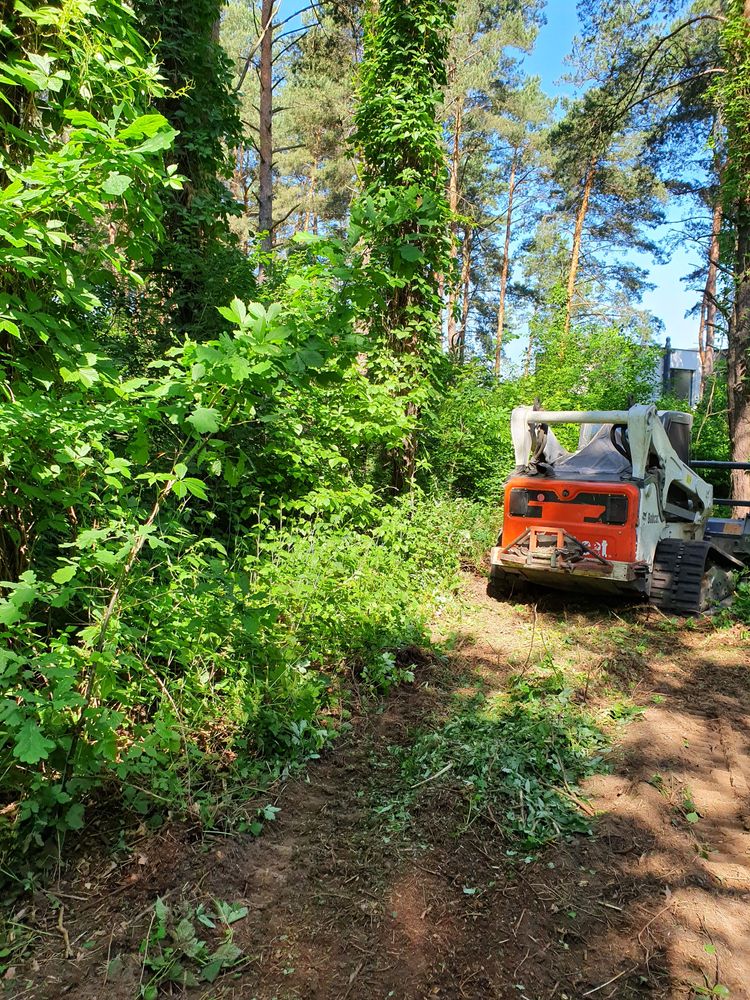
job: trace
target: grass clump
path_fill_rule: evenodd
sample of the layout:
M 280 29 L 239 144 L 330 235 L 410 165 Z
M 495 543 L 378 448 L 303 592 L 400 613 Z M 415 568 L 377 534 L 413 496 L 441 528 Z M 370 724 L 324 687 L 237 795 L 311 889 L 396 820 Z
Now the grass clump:
M 722 615 L 722 620 L 723 624 L 733 624 L 738 622 L 745 625 L 750 625 L 750 578 L 745 578 L 739 582 L 733 597 L 731 605 Z

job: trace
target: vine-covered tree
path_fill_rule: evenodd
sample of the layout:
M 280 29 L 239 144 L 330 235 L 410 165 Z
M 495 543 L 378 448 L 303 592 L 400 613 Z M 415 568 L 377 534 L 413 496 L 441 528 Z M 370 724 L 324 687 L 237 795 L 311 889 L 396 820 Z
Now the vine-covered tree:
M 420 410 L 430 395 L 433 368 L 439 345 L 441 303 L 437 276 L 449 268 L 446 239 L 448 218 L 445 196 L 445 161 L 438 111 L 439 88 L 446 83 L 446 58 L 454 7 L 443 0 L 418 0 L 406 6 L 398 0 L 382 0 L 370 11 L 365 40 L 354 139 L 361 158 L 364 189 L 356 217 L 366 247 L 368 266 L 390 274 L 390 287 L 370 333 L 381 333 L 394 359 L 397 380 L 408 424 L 402 445 L 392 457 L 392 486 L 399 492 L 413 484 L 417 469 L 417 422 Z
M 201 338 L 216 330 L 219 319 L 213 304 L 248 291 L 248 281 L 229 232 L 229 219 L 235 207 L 225 181 L 231 171 L 227 151 L 236 145 L 242 129 L 231 85 L 231 65 L 218 39 L 221 0 L 202 0 L 189 4 L 164 4 L 155 0 L 136 0 L 134 7 L 142 33 L 152 42 L 168 91 L 158 102 L 159 109 L 176 129 L 175 162 L 186 183 L 172 193 L 166 202 L 164 220 L 166 239 L 158 249 L 148 286 L 155 294 L 144 301 L 144 325 L 152 327 L 162 319 L 175 334 L 189 332 Z

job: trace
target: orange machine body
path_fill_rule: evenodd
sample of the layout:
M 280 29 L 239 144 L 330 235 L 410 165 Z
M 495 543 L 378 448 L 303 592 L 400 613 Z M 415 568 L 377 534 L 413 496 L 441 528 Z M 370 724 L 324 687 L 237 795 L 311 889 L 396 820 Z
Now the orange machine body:
M 599 556 L 609 561 L 634 562 L 636 558 L 637 536 L 639 513 L 639 490 L 633 483 L 592 481 L 567 481 L 548 478 L 520 476 L 510 479 L 505 488 L 504 517 L 501 549 L 505 549 L 529 529 L 562 529 L 580 541 L 586 543 Z

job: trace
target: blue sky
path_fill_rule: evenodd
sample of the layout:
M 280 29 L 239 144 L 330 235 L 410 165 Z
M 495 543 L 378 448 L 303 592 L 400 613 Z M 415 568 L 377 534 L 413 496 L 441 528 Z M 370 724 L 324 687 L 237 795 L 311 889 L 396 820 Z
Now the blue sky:
M 668 263 L 657 266 L 649 256 L 632 254 L 632 259 L 649 271 L 654 290 L 644 294 L 642 304 L 664 322 L 664 336 L 670 336 L 674 347 L 696 348 L 698 317 L 685 318 L 685 314 L 698 300 L 696 293 L 686 289 L 680 279 L 702 263 L 698 253 L 683 244 L 676 249 Z M 570 88 L 559 83 L 560 78 L 566 71 L 564 59 L 571 49 L 571 43 L 578 26 L 574 0 L 548 0 L 546 12 L 547 22 L 540 32 L 534 52 L 526 61 L 526 67 L 531 74 L 540 76 L 545 90 L 551 95 L 561 96 L 571 92 Z M 673 208 L 669 215 L 670 221 L 656 234 L 659 239 L 674 235 L 679 216 Z

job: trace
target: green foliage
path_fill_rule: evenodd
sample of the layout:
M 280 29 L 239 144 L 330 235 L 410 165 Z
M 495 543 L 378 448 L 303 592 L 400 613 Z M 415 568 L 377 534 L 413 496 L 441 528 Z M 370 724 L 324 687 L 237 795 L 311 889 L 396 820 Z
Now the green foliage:
M 750 136 L 747 125 L 750 115 L 750 28 L 745 7 L 742 0 L 729 0 L 726 4 L 726 15 L 722 20 L 720 31 L 720 41 L 725 71 L 714 77 L 709 92 L 720 111 L 726 134 L 727 160 L 722 172 L 721 187 L 727 214 L 730 218 L 736 211 L 737 202 L 746 202 L 750 194 L 747 166 L 750 161 Z
M 156 1000 L 162 986 L 173 984 L 184 987 L 197 986 L 201 983 L 214 983 L 220 975 L 236 967 L 243 959 L 243 950 L 234 943 L 232 925 L 247 916 L 247 907 L 218 900 L 214 901 L 216 913 L 202 903 L 194 907 L 184 901 L 176 906 L 169 905 L 161 898 L 157 898 L 148 935 L 143 941 L 140 948 L 143 972 L 139 994 L 144 1000 Z M 117 956 L 108 962 L 108 977 L 116 980 L 122 968 L 122 960 Z M 222 928 L 220 943 L 206 941 L 204 934 Z
M 392 0 L 385 0 L 370 8 L 356 119 L 355 143 L 361 148 L 366 178 L 386 186 L 403 184 L 405 172 L 435 192 L 440 192 L 444 166 L 440 125 L 435 114 L 437 89 L 446 82 L 445 59 L 449 31 L 454 13 L 453 5 L 442 0 L 423 0 L 407 6 Z
M 389 803 L 377 810 L 383 815 L 407 816 L 426 806 L 429 798 L 449 791 L 465 800 L 465 827 L 481 818 L 492 822 L 524 849 L 535 848 L 560 835 L 588 831 L 588 824 L 571 799 L 572 785 L 602 767 L 601 752 L 607 741 L 597 720 L 572 700 L 572 690 L 558 671 L 536 677 L 516 676 L 507 694 L 488 701 L 479 695 L 440 727 L 417 736 L 410 746 L 392 750 L 399 762 L 401 789 L 398 804 Z
M 142 2 L 138 9 L 176 91 L 166 92 L 125 7 L 103 0 L 43 14 L 18 14 L 32 22 L 25 48 L 12 49 L 2 71 L 11 82 L 16 118 L 4 135 L 22 139 L 4 158 L 0 209 L 10 293 L 2 298 L 7 338 L 3 346 L 2 550 L 0 739 L 3 855 L 43 845 L 49 835 L 84 829 L 89 807 L 113 792 L 129 810 L 157 819 L 177 809 L 220 823 L 234 790 L 249 780 L 258 788 L 320 749 L 333 734 L 332 713 L 353 670 L 366 691 L 382 690 L 409 677 L 396 661 L 398 646 L 420 639 L 432 601 L 454 581 L 457 549 L 467 544 L 466 513 L 416 497 L 391 511 L 382 507 L 373 457 L 396 447 L 414 423 L 398 396 L 402 384 L 387 352 L 353 331 L 374 302 L 385 302 L 422 259 L 418 243 L 397 232 L 393 248 L 364 268 L 356 227 L 349 242 L 300 241 L 272 268 L 264 303 L 235 300 L 216 311 L 214 277 L 235 281 L 224 267 L 227 195 L 218 183 L 233 113 L 225 62 L 210 36 L 216 4 L 170 13 Z M 187 185 L 161 159 L 177 132 L 150 104 L 156 100 L 181 132 L 176 151 Z M 415 187 L 404 203 L 383 201 L 381 211 L 412 219 L 422 209 Z M 136 297 L 137 271 L 155 263 L 164 280 Z M 241 821 L 254 834 L 269 817 L 240 809 Z M 153 289 L 172 311 L 162 323 L 149 305 Z M 59 103 L 32 108 L 37 94 L 63 94 Z M 240 279 L 252 285 L 252 260 L 241 260 Z M 114 328 L 109 311 L 125 299 Z M 196 329 L 196 337 L 175 338 L 179 329 Z
M 353 689 L 365 698 L 413 678 L 399 650 L 425 640 L 428 615 L 455 585 L 459 563 L 477 564 L 496 532 L 494 499 L 511 462 L 508 416 L 513 405 L 541 396 L 546 405 L 620 405 L 643 388 L 651 360 L 638 344 L 612 329 L 575 329 L 563 338 L 554 300 L 534 321 L 533 371 L 520 380 L 497 383 L 477 363 L 459 371 L 440 354 L 441 276 L 449 282 L 451 264 L 439 104 L 453 7 L 438 0 L 381 0 L 368 25 L 353 142 L 361 157 L 363 189 L 354 202 L 348 235 L 329 239 L 302 232 L 264 264 L 265 282 L 256 289 L 256 262 L 230 236 L 233 197 L 224 184 L 230 150 L 243 143 L 229 64 L 214 36 L 221 6 L 214 0 L 179 6 L 138 0 L 134 13 L 118 0 L 71 0 L 61 7 L 15 5 L 3 25 L 0 179 L 0 684 L 0 852 L 16 871 L 20 858 L 87 826 L 100 803 L 157 823 L 177 813 L 259 834 L 276 809 L 246 802 L 245 787 L 263 789 L 318 752 L 335 736 Z M 415 776 L 449 747 L 473 814 L 494 801 L 509 803 L 508 827 L 539 843 L 556 827 L 574 826 L 553 786 L 583 774 L 599 737 L 556 690 L 537 696 L 534 688 L 493 713 L 452 720 L 441 741 L 419 740 L 412 765 Z M 145 989 L 214 977 L 240 959 L 197 936 L 198 915 L 160 907 L 144 951 Z M 342 115 L 316 115 L 298 132 L 324 160 Z M 511 772 L 496 771 L 493 746 L 518 752 Z M 520 788 L 531 791 L 532 806 L 517 807 Z M 312 63 L 319 40 L 299 50 Z M 337 76 L 346 103 L 348 78 Z
M 149 260 L 150 248 L 160 235 L 160 189 L 181 185 L 172 168 L 166 174 L 161 159 L 176 135 L 161 114 L 146 113 L 149 100 L 162 92 L 155 67 L 135 31 L 129 9 L 115 0 L 99 0 L 33 10 L 19 3 L 4 31 L 16 40 L 0 65 L 0 77 L 10 94 L 1 128 L 3 149 L 0 159 L 0 223 L 3 283 L 0 304 L 1 361 L 7 362 L 8 350 L 21 355 L 24 377 L 40 385 L 59 375 L 69 384 L 98 378 L 80 323 L 101 307 L 102 286 L 111 286 L 120 273 L 136 281 L 131 262 Z M 5 370 L 6 395 L 13 380 Z
M 613 326 L 576 324 L 566 333 L 562 313 L 559 306 L 548 321 L 531 323 L 535 346 L 534 367 L 527 379 L 521 379 L 520 386 L 527 394 L 527 400 L 538 397 L 545 407 L 552 409 L 627 409 L 630 401 L 643 402 L 653 398 L 660 350 Z M 556 289 L 558 295 L 563 295 L 562 289 Z
M 362 159 L 363 194 L 353 208 L 349 234 L 362 241 L 367 268 L 385 289 L 368 318 L 369 332 L 389 350 L 380 364 L 395 377 L 409 427 L 401 448 L 394 457 L 392 483 L 397 490 L 413 483 L 416 472 L 416 424 L 420 412 L 434 391 L 442 308 L 438 277 L 450 267 L 444 157 L 437 111 L 440 87 L 445 83 L 445 59 L 454 6 L 441 0 L 420 0 L 407 6 L 395 0 L 382 0 L 371 12 L 366 34 L 353 141 Z
M 431 473 L 438 489 L 469 497 L 483 498 L 496 504 L 504 481 L 515 464 L 510 429 L 510 414 L 513 406 L 527 402 L 516 383 L 497 381 L 483 365 L 476 362 L 465 366 L 456 367 L 432 422 L 428 426 L 425 444 L 430 457 Z
M 425 438 L 431 472 L 438 489 L 454 490 L 462 496 L 497 500 L 503 483 L 515 465 L 510 432 L 510 414 L 515 405 L 531 405 L 536 398 L 548 409 L 627 409 L 630 403 L 652 400 L 659 349 L 646 346 L 616 328 L 575 326 L 565 335 L 559 312 L 551 320 L 533 324 L 536 347 L 533 370 L 528 374 L 498 382 L 480 362 L 453 368 L 442 399 L 426 424 Z M 577 444 L 577 429 L 561 428 L 557 437 L 570 448 Z
M 750 582 L 746 579 L 739 582 L 733 597 L 731 606 L 722 616 L 724 622 L 727 623 L 739 622 L 745 625 L 750 625 Z
M 732 461 L 732 454 L 728 423 L 728 410 L 726 372 L 724 365 L 719 365 L 715 373 L 707 379 L 704 394 L 695 411 L 692 441 L 692 458 L 720 461 Z M 724 470 L 700 470 L 700 475 L 714 486 L 714 495 L 718 497 L 730 497 L 732 492 L 730 473 Z
M 166 4 L 153 0 L 136 0 L 134 7 L 141 32 L 153 46 L 167 90 L 157 104 L 177 133 L 173 155 L 178 170 L 187 182 L 164 198 L 164 238 L 156 249 L 150 279 L 140 300 L 137 320 L 142 336 L 151 337 L 160 329 L 160 342 L 168 344 L 186 333 L 199 340 L 210 337 L 225 327 L 213 307 L 235 295 L 247 297 L 255 293 L 255 280 L 245 254 L 230 236 L 229 219 L 239 210 L 224 180 L 231 172 L 230 150 L 241 142 L 242 128 L 237 101 L 232 88 L 232 66 L 217 37 L 223 6 L 220 0 L 194 0 L 189 4 Z M 126 315 L 132 311 L 132 303 L 128 299 L 115 303 Z
M 3 695 L 0 711 L 4 793 L 15 805 L 5 813 L 6 850 L 42 843 L 49 830 L 81 829 L 98 788 L 119 786 L 125 805 L 143 815 L 166 807 L 212 818 L 221 814 L 227 788 L 270 781 L 284 768 L 319 751 L 333 733 L 330 714 L 352 672 L 374 693 L 409 678 L 393 657 L 401 646 L 424 640 L 425 621 L 434 602 L 454 583 L 458 552 L 470 556 L 475 516 L 487 519 L 487 509 L 413 498 L 391 511 L 372 514 L 370 530 L 316 523 L 286 529 L 263 520 L 235 540 L 231 555 L 220 542 L 199 536 L 201 516 L 190 529 L 190 505 L 204 505 L 204 480 L 186 474 L 194 464 L 235 468 L 221 435 L 205 436 L 237 404 L 228 385 L 223 396 L 212 385 L 213 412 L 207 424 L 194 418 L 208 408 L 195 403 L 196 385 L 180 386 L 176 375 L 208 361 L 225 376 L 241 356 L 234 343 L 187 346 L 179 368 L 171 362 L 169 395 L 163 379 L 140 396 L 142 413 L 157 397 L 179 420 L 193 445 L 169 473 L 141 472 L 123 458 L 113 473 L 111 457 L 87 474 L 118 480 L 119 505 L 110 504 L 106 526 L 81 530 L 48 565 L 46 581 L 29 570 L 0 603 Z M 138 518 L 137 492 L 146 484 L 155 492 L 161 510 L 151 525 Z M 249 406 L 252 377 L 241 382 Z M 253 831 L 258 821 L 249 815 L 245 824 Z M 115 613 L 106 618 L 114 595 Z M 139 539 L 145 543 L 132 561 Z

